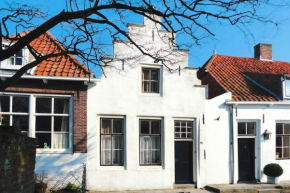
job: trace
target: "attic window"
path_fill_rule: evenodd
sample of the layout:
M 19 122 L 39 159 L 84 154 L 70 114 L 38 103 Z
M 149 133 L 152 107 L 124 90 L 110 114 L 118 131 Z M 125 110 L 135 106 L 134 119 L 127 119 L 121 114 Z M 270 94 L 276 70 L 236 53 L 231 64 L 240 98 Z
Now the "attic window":
M 10 64 L 8 61 L 8 64 L 13 65 L 23 65 L 23 59 L 24 53 L 23 55 L 23 50 L 21 50 L 15 54 L 10 59 Z
M 1 65 L 0 66 L 2 69 L 12 69 L 17 70 L 19 69 L 26 64 L 27 64 L 28 58 L 28 49 L 25 47 L 26 48 L 22 49 L 18 52 L 9 58 L 0 62 Z M 2 48 L 7 49 L 8 45 L 2 44 Z
M 287 77 L 286 75 L 285 80 L 285 97 L 288 97 L 286 98 L 290 97 L 290 77 Z

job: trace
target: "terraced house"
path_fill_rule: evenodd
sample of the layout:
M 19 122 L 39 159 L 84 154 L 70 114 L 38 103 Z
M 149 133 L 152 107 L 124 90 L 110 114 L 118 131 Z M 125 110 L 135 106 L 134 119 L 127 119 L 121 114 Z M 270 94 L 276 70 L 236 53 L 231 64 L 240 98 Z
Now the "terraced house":
M 35 170 L 37 173 L 43 171 L 48 174 L 48 180 L 52 180 L 50 184 L 54 185 L 56 181 L 61 180 L 67 176 L 69 172 L 79 167 L 86 162 L 87 148 L 87 83 L 97 81 L 92 73 L 72 55 L 61 56 L 44 61 L 21 77 L 17 82 L 0 94 L 0 112 L 1 116 L 0 125 L 17 126 L 21 127 L 22 132 L 33 138 L 37 138 L 39 142 L 36 158 L 36 166 Z M 34 60 L 33 56 L 26 47 L 10 58 L 0 63 L 0 76 L 2 82 L 13 75 L 18 69 Z M 38 54 L 47 55 L 51 53 L 58 53 L 64 47 L 48 32 L 42 35 L 29 44 Z M 2 46 L 6 46 L 11 43 L 4 40 Z
M 259 44 L 254 47 L 254 58 L 225 56 L 223 55 L 213 55 L 197 73 L 203 84 L 207 86 L 208 99 L 206 103 L 206 142 L 207 140 L 206 184 L 235 183 L 242 181 L 256 181 L 266 182 L 267 177 L 263 173 L 263 169 L 266 164 L 273 163 L 278 163 L 283 167 L 284 173 L 279 180 L 289 180 L 290 172 L 290 100 L 289 102 L 290 81 L 289 77 L 290 71 L 290 62 L 275 61 L 272 57 L 272 44 Z

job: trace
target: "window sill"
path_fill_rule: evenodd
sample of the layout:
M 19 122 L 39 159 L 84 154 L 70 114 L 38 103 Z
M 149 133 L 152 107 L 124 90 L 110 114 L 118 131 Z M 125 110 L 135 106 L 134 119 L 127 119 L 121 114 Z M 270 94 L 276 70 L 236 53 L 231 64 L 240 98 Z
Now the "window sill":
M 72 149 L 37 149 L 36 152 L 36 154 L 71 154 L 73 153 Z
M 100 166 L 100 170 L 125 170 L 124 166 Z
M 138 168 L 138 170 L 163 170 L 163 169 L 162 165 L 139 165 Z
M 161 94 L 159 93 L 151 93 L 147 92 L 149 93 L 143 92 L 141 92 L 140 95 L 143 96 L 157 97 L 161 97 Z
M 24 66 L 25 65 L 1 65 L 1 69 L 14 70 L 18 70 Z
M 290 160 L 290 158 L 276 158 L 276 160 Z

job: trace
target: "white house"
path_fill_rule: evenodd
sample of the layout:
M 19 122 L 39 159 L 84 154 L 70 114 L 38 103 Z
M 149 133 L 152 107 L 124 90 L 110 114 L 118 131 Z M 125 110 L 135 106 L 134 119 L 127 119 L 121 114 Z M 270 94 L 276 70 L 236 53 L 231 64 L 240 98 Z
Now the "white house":
M 178 50 L 171 46 L 169 39 L 172 33 L 162 30 L 160 26 L 145 18 L 143 25 L 129 24 L 128 29 L 130 37 L 138 43 L 142 49 L 147 49 L 155 56 L 159 58 L 157 61 L 147 56 L 142 55 L 138 49 L 127 41 L 114 41 L 114 58 L 104 58 L 106 66 L 100 82 L 95 85 L 89 85 L 87 106 L 88 118 L 88 145 L 87 168 L 87 189 L 92 190 L 107 191 L 153 189 L 172 189 L 176 183 L 195 183 L 198 188 L 205 184 L 205 164 L 204 160 L 205 132 L 203 117 L 205 110 L 205 90 L 197 76 L 197 69 L 188 67 L 187 50 Z M 161 18 L 155 17 L 159 22 Z
M 219 55 L 213 55 L 209 61 L 204 65 L 198 73 L 203 85 L 207 85 L 208 97 L 206 104 L 205 124 L 207 133 L 206 138 L 207 143 L 206 148 L 207 155 L 206 168 L 206 184 L 221 184 L 236 183 L 242 181 L 257 181 L 265 182 L 267 178 L 263 173 L 263 169 L 266 164 L 273 163 L 279 163 L 285 171 L 279 180 L 290 180 L 290 116 L 289 85 L 290 63 L 286 62 L 276 61 L 272 59 L 272 45 L 268 44 L 258 44 L 255 48 L 255 58 L 234 57 Z M 270 139 L 267 138 L 270 132 Z

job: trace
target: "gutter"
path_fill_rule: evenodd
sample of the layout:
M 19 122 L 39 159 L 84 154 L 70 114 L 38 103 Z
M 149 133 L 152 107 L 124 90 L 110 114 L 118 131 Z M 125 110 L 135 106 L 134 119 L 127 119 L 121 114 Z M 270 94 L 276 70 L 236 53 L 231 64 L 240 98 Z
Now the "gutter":
M 234 105 L 232 105 L 228 108 L 230 108 L 230 170 L 231 168 L 230 173 L 230 178 L 231 182 L 229 183 L 234 184 L 234 171 L 235 167 L 234 162 L 234 134 L 233 130 L 234 116 L 233 117 L 234 109 Z
M 228 105 L 237 105 L 235 106 L 240 105 L 267 105 L 271 106 L 276 105 L 290 105 L 290 101 L 271 101 L 267 102 L 263 101 L 264 102 L 254 101 L 236 101 L 238 102 L 233 101 L 229 101 L 225 103 Z
M 47 80 L 67 81 L 81 81 L 87 83 L 101 82 L 101 79 L 97 78 L 93 78 L 85 77 L 84 78 L 80 77 L 67 77 L 49 76 L 38 76 L 28 75 L 24 75 L 19 79 L 33 79 L 44 80 L 42 81 L 47 82 Z M 10 78 L 14 75 L 0 75 L 0 78 L 5 81 L 6 78 Z

